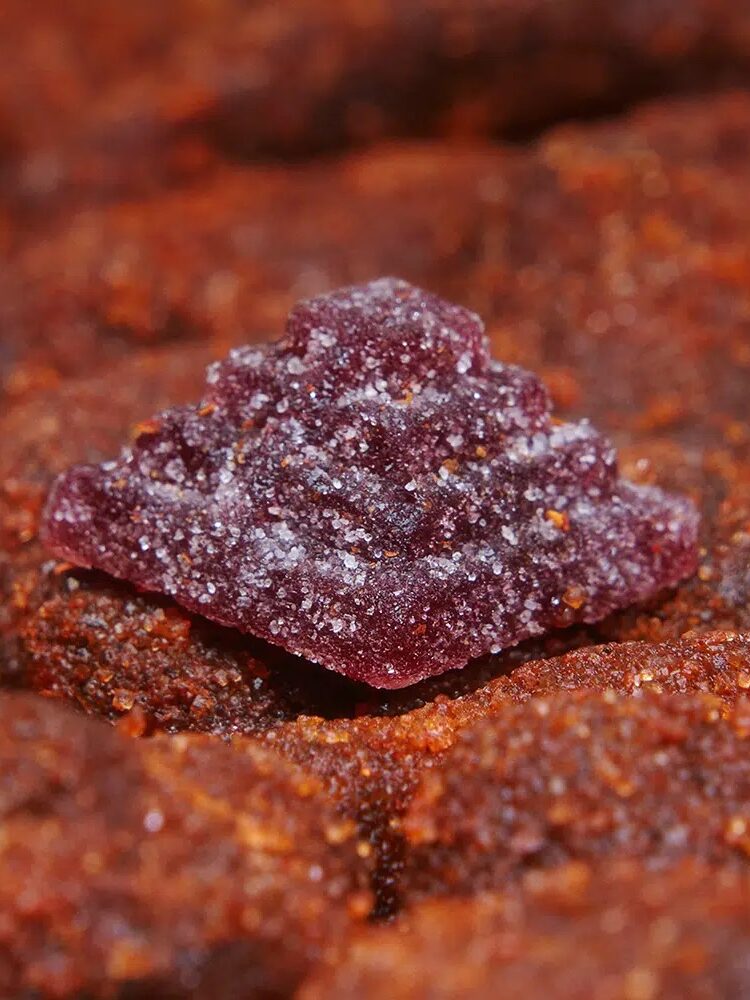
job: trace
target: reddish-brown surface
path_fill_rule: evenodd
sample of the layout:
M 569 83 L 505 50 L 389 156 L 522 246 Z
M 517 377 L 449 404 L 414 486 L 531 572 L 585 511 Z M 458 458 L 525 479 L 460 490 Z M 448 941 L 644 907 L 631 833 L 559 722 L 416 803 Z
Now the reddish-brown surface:
M 505 717 L 517 705 L 533 697 L 553 695 L 561 690 L 660 694 L 705 693 L 718 713 L 731 714 L 750 687 L 750 639 L 732 634 L 717 633 L 667 644 L 626 643 L 596 648 L 585 648 L 562 657 L 529 662 L 454 701 L 441 696 L 421 707 L 390 718 L 374 716 L 332 720 L 303 716 L 266 731 L 266 743 L 320 777 L 335 796 L 344 815 L 355 818 L 373 848 L 376 864 L 374 875 L 378 912 L 391 913 L 410 892 L 403 879 L 404 862 L 408 856 L 401 825 L 421 776 L 429 783 L 431 771 L 447 759 L 445 766 L 451 774 L 451 748 L 461 743 L 462 734 L 480 723 L 507 736 Z M 542 753 L 541 763 L 531 751 L 530 767 L 534 774 L 549 766 Z M 516 716 L 519 729 L 524 727 L 523 716 Z M 634 769 L 640 766 L 635 749 Z
M 342 824 L 325 800 L 320 782 L 267 750 L 247 742 L 233 750 L 200 736 L 136 741 L 36 697 L 5 694 L 0 700 L 0 759 L 3 777 L 0 805 L 3 833 L 0 851 L 0 990 L 4 997 L 46 996 L 210 997 L 231 982 L 232 996 L 284 996 L 352 919 L 366 915 L 370 903 L 363 886 L 367 863 L 358 855 L 353 825 Z
M 207 342 L 217 357 L 236 344 L 277 336 L 293 303 L 300 297 L 326 291 L 335 286 L 394 272 L 432 289 L 446 287 L 452 271 L 461 274 L 462 243 L 482 215 L 483 197 L 476 187 L 502 169 L 506 156 L 491 149 L 456 152 L 447 147 L 414 146 L 293 167 L 219 167 L 200 185 L 176 189 L 136 201 L 76 211 L 41 231 L 20 229 L 10 269 L 0 275 L 0 315 L 5 333 L 7 391 L 22 398 L 49 370 L 78 376 L 116 360 L 134 348 L 167 342 L 175 352 L 188 340 Z
M 390 717 L 376 716 L 328 720 L 307 714 L 265 732 L 265 740 L 319 775 L 351 804 L 380 794 L 380 807 L 396 817 L 409 801 L 419 774 L 435 765 L 460 739 L 463 732 L 484 721 L 499 719 L 531 698 L 548 697 L 563 691 L 615 692 L 619 695 L 705 694 L 718 713 L 729 717 L 750 689 L 750 639 L 729 633 L 713 633 L 698 638 L 662 644 L 627 643 L 581 649 L 558 658 L 531 661 L 467 694 L 452 700 L 440 696 L 422 707 Z
M 412 1000 L 416 997 L 450 1000 L 458 996 L 492 1000 L 499 996 L 535 1000 L 553 995 L 564 1000 L 593 997 L 597 1000 L 682 1000 L 687 996 L 716 1000 L 743 995 L 747 991 L 750 954 L 750 889 L 746 874 L 710 868 L 688 861 L 667 872 L 655 872 L 640 862 L 592 869 L 578 861 L 548 873 L 529 873 L 521 890 L 479 895 L 473 899 L 432 901 L 419 905 L 395 927 L 362 929 L 343 942 L 333 959 L 301 989 L 300 1000 L 339 1000 L 382 997 L 385 982 L 392 1000 Z
M 407 841 L 406 882 L 415 894 L 462 893 L 496 887 L 530 867 L 550 867 L 575 858 L 644 857 L 656 868 L 686 856 L 699 857 L 710 863 L 746 862 L 750 844 L 748 836 L 750 777 L 747 749 L 750 730 L 750 703 L 743 698 L 725 719 L 719 702 L 710 696 L 670 695 L 649 691 L 636 698 L 582 691 L 532 699 L 466 731 L 441 762 L 423 775 L 402 825 Z
M 19 236 L 12 267 L 1 278 L 6 351 L 15 343 L 15 360 L 78 374 L 109 361 L 130 346 L 208 338 L 217 355 L 233 343 L 266 337 L 281 329 L 287 310 L 298 296 L 392 271 L 469 306 L 488 319 L 496 356 L 550 373 L 559 403 L 567 410 L 592 414 L 620 432 L 698 439 L 711 429 L 713 444 L 741 446 L 744 438 L 736 427 L 748 363 L 743 329 L 747 220 L 743 165 L 748 149 L 750 98 L 738 94 L 711 101 L 653 106 L 611 126 L 558 130 L 525 152 L 490 147 L 472 151 L 429 146 L 397 148 L 299 167 L 221 169 L 204 183 L 139 201 L 76 212 L 42 232 Z M 11 371 L 11 393 L 23 395 L 29 373 L 24 366 Z M 599 376 L 616 371 L 616 384 Z
M 37 198 L 71 182 L 80 189 L 144 186 L 197 173 L 218 156 L 296 156 L 397 135 L 484 135 L 507 131 L 525 133 L 552 119 L 620 106 L 638 96 L 748 77 L 748 6 L 729 0 L 609 0 L 595 5 L 579 0 L 489 3 L 484 0 L 345 0 L 264 0 L 247 5 L 239 0 L 173 0 L 100 3 L 8 0 L 0 16 L 0 153 L 15 169 L 22 192 Z

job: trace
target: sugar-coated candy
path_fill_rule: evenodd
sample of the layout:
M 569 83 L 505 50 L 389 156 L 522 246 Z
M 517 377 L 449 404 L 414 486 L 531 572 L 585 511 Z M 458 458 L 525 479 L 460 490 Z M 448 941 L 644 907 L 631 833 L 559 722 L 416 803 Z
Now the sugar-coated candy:
M 137 426 L 134 441 L 115 462 L 72 468 L 54 486 L 43 521 L 43 536 L 54 554 L 77 565 L 93 566 L 165 595 L 217 622 L 256 634 L 334 670 L 379 687 L 401 687 L 560 625 L 597 620 L 692 573 L 696 558 L 697 514 L 691 502 L 618 479 L 615 450 L 588 422 L 562 423 L 551 417 L 548 395 L 536 375 L 490 359 L 481 321 L 473 313 L 396 279 L 382 279 L 299 303 L 291 312 L 284 339 L 268 346 L 238 349 L 209 370 L 205 398 L 195 406 L 174 408 Z

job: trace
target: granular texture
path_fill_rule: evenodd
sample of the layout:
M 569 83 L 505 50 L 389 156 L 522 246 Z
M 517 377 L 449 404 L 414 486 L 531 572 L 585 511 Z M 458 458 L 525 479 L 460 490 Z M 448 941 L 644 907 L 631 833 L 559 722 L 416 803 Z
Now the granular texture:
M 0 982 L 3 996 L 78 997 L 213 997 L 219 985 L 224 996 L 287 996 L 305 972 L 353 918 L 366 915 L 370 897 L 361 887 L 366 865 L 356 853 L 353 825 L 347 827 L 331 810 L 316 779 L 249 741 L 232 750 L 200 736 L 136 741 L 39 698 L 5 694 L 0 701 L 0 755 L 3 777 L 0 805 L 3 833 L 0 849 Z
M 290 314 L 284 339 L 271 348 L 239 349 L 209 371 L 205 399 L 194 408 L 171 409 L 141 424 L 134 442 L 115 462 L 73 468 L 56 481 L 44 514 L 42 539 L 55 555 L 173 597 L 194 612 L 269 640 L 338 672 L 377 687 L 402 687 L 566 623 L 595 620 L 677 583 L 695 568 L 697 517 L 691 503 L 618 480 L 614 450 L 589 424 L 552 422 L 546 392 L 535 375 L 490 360 L 481 322 L 474 314 L 396 279 L 382 279 L 299 303 Z
M 484 211 L 483 178 L 489 188 L 507 153 L 489 147 L 468 150 L 414 145 L 292 167 L 219 167 L 196 185 L 174 187 L 137 199 L 67 211 L 37 227 L 9 226 L 12 253 L 0 275 L 0 320 L 4 332 L 0 376 L 11 399 L 23 399 L 36 390 L 47 390 L 61 374 L 79 378 L 93 370 L 105 371 L 135 349 L 165 344 L 176 356 L 187 342 L 204 342 L 218 358 L 235 345 L 266 339 L 281 329 L 294 300 L 395 270 L 411 281 L 449 293 L 451 275 L 463 273 L 464 235 Z M 393 205 L 398 205 L 398 227 L 392 224 Z M 438 198 L 442 211 L 433 212 Z
M 108 0 L 95 5 L 79 0 L 61 6 L 52 0 L 40 0 L 31 7 L 22 0 L 5 0 L 0 23 L 0 157 L 14 166 L 21 192 L 38 200 L 61 188 L 111 191 L 192 177 L 220 157 L 297 156 L 398 135 L 489 135 L 511 131 L 526 133 L 559 117 L 612 109 L 641 96 L 748 77 L 748 8 L 731 0 L 609 0 L 593 5 L 582 0 L 488 3 L 484 0 L 353 0 L 264 0 L 250 4 L 235 0 L 163 0 L 158 5 L 141 0 L 124 5 Z
M 254 734 L 304 713 L 326 716 L 351 715 L 361 694 L 333 676 L 260 641 L 247 641 L 235 631 L 216 627 L 165 602 L 140 595 L 92 574 L 82 574 L 80 580 L 68 573 L 67 592 L 42 604 L 33 624 L 21 631 L 22 683 L 50 696 L 67 698 L 91 713 L 115 721 L 134 708 L 143 713 L 151 730 Z
M 210 340 L 217 352 L 278 330 L 296 297 L 394 272 L 472 308 L 486 319 L 494 356 L 541 372 L 564 411 L 592 416 L 598 425 L 621 436 L 692 449 L 678 461 L 689 470 L 701 461 L 695 444 L 740 450 L 746 365 L 743 283 L 748 224 L 743 168 L 748 147 L 750 103 L 744 94 L 712 100 L 656 104 L 606 125 L 559 129 L 527 149 L 452 150 L 444 145 L 381 150 L 310 166 L 221 170 L 197 186 L 67 215 L 41 231 L 23 235 L 2 277 L 2 320 L 9 352 L 8 381 L 14 397 L 49 370 L 80 374 L 136 345 L 167 340 L 176 352 L 186 338 Z M 675 456 L 659 456 L 672 469 Z
M 326 715 L 340 711 L 342 686 L 335 677 L 266 646 L 193 617 L 168 601 L 150 597 L 97 574 L 71 571 L 51 561 L 38 542 L 36 528 L 51 476 L 78 460 L 98 461 L 114 452 L 142 414 L 199 393 L 208 353 L 195 345 L 182 351 L 146 350 L 122 361 L 114 378 L 63 380 L 0 416 L 14 440 L 8 439 L 0 455 L 0 676 L 4 684 L 27 684 L 59 697 L 67 697 L 102 716 L 116 720 L 135 706 L 145 710 L 150 726 L 171 731 L 192 728 L 212 732 L 253 731 L 305 711 Z M 355 701 L 346 691 L 344 713 Z
M 644 862 L 595 867 L 573 862 L 551 872 L 527 874 L 522 887 L 461 900 L 439 900 L 421 903 L 395 926 L 357 930 L 341 944 L 334 958 L 300 990 L 300 1000 L 341 1000 L 382 997 L 384 982 L 392 1000 L 453 1000 L 456 996 L 490 1000 L 500 996 L 521 1000 L 550 997 L 577 1000 L 583 996 L 604 1000 L 680 1000 L 687 996 L 716 1000 L 744 996 L 750 987 L 750 888 L 746 874 L 685 861 L 669 871 L 655 872 Z
M 649 689 L 666 693 L 705 692 L 719 698 L 726 713 L 750 688 L 750 643 L 741 635 L 717 633 L 665 644 L 628 643 L 586 648 L 567 656 L 529 662 L 453 700 L 440 695 L 409 712 L 409 702 L 380 705 L 378 697 L 274 651 L 197 621 L 181 611 L 84 576 L 76 589 L 46 602 L 23 633 L 24 683 L 43 694 L 63 698 L 94 714 L 152 731 L 162 729 L 262 736 L 270 745 L 317 776 L 331 792 L 342 815 L 355 820 L 371 844 L 377 863 L 378 905 L 390 912 L 402 893 L 403 840 L 398 826 L 423 771 L 439 762 L 468 726 L 503 713 L 507 705 L 567 688 L 634 693 Z M 413 701 L 420 703 L 431 694 L 419 685 Z M 397 713 L 391 718 L 370 714 L 382 711 Z
M 570 859 L 645 858 L 656 868 L 690 854 L 712 863 L 745 862 L 750 848 L 748 803 L 750 775 L 747 752 L 750 718 L 747 699 L 740 701 L 727 719 L 711 696 L 668 695 L 645 691 L 638 699 L 609 693 L 571 692 L 530 700 L 466 731 L 440 764 L 424 774 L 403 823 L 408 848 L 406 880 L 412 893 L 462 893 L 497 887 L 529 867 L 550 867 Z
M 395 815 L 409 799 L 418 775 L 427 767 L 433 767 L 476 724 L 503 717 L 531 699 L 570 692 L 646 696 L 651 699 L 687 694 L 708 695 L 711 711 L 730 718 L 750 689 L 750 637 L 728 633 L 715 633 L 665 644 L 627 643 L 581 649 L 560 657 L 527 662 L 469 694 L 451 700 L 440 696 L 421 707 L 392 717 L 369 715 L 348 719 L 326 719 L 307 715 L 269 730 L 265 737 L 271 744 L 296 757 L 305 768 L 313 769 L 350 798 L 380 790 L 384 802 L 389 800 L 390 815 Z
M 537 695 L 551 695 L 558 691 L 586 689 L 596 691 L 612 690 L 622 694 L 636 694 L 642 691 L 668 694 L 705 693 L 722 702 L 724 711 L 728 712 L 750 689 L 750 638 L 747 634 L 718 632 L 690 636 L 680 640 L 662 643 L 626 642 L 575 650 L 561 657 L 554 657 L 524 664 L 481 687 L 471 694 L 444 706 L 446 714 L 467 712 L 466 719 L 493 713 L 500 704 L 507 700 L 518 702 Z
M 567 689 L 628 695 L 644 692 L 667 695 L 690 693 L 707 693 L 717 711 L 729 717 L 750 688 L 750 639 L 742 635 L 717 633 L 666 644 L 628 643 L 582 649 L 562 657 L 529 662 L 479 688 L 476 692 L 451 700 L 439 696 L 422 707 L 391 718 L 374 716 L 329 720 L 304 715 L 267 730 L 264 736 L 269 745 L 316 775 L 332 790 L 343 814 L 356 820 L 363 835 L 371 845 L 376 863 L 374 882 L 379 913 L 390 913 L 397 909 L 404 895 L 403 868 L 407 854 L 401 824 L 422 775 L 428 780 L 430 769 L 439 768 L 464 731 L 485 721 L 500 720 L 511 707 L 536 696 L 551 696 Z M 549 761 L 541 761 L 542 772 L 551 766 Z

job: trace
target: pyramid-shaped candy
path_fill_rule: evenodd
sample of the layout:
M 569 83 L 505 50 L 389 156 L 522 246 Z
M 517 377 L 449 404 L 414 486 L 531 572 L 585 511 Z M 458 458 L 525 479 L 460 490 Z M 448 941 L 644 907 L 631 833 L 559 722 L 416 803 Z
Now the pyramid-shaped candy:
M 292 310 L 284 339 L 268 346 L 238 349 L 209 370 L 205 399 L 196 405 L 171 409 L 141 425 L 135 441 L 115 462 L 73 468 L 57 481 L 48 503 L 43 528 L 47 544 L 61 559 L 98 568 L 174 599 L 210 619 L 258 635 L 334 670 L 376 686 L 398 688 L 565 623 L 596 620 L 691 574 L 696 560 L 697 513 L 689 501 L 618 479 L 614 449 L 588 422 L 560 423 L 550 417 L 547 391 L 532 373 L 490 360 L 481 322 L 474 314 L 396 279 L 383 279 L 300 303 Z

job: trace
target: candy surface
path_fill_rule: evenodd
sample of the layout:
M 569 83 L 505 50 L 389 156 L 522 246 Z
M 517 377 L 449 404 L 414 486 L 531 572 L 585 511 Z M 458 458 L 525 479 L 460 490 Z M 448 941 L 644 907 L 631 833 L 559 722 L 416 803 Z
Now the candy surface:
M 560 625 L 599 619 L 685 577 L 695 566 L 697 515 L 691 503 L 618 479 L 614 449 L 587 422 L 559 423 L 550 417 L 547 393 L 534 374 L 490 360 L 481 322 L 474 314 L 396 279 L 383 279 L 300 303 L 289 316 L 286 335 L 278 344 L 237 350 L 209 371 L 206 397 L 196 406 L 175 408 L 139 425 L 134 442 L 116 462 L 74 468 L 57 480 L 42 523 L 45 540 L 55 555 L 77 564 L 91 566 L 164 594 L 218 622 L 251 632 L 348 676 L 382 687 L 401 687 Z

